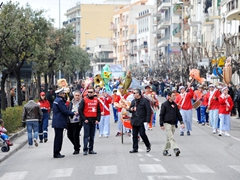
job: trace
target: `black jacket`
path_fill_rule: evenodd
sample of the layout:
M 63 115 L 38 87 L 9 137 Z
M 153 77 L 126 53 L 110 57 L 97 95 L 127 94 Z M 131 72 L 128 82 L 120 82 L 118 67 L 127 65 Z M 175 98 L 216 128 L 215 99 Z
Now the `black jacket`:
M 150 122 L 151 112 L 150 104 L 148 100 L 142 97 L 139 99 L 134 99 L 131 103 L 129 110 L 131 112 L 132 114 L 131 121 L 131 125 L 134 126 L 140 126 L 145 122 Z M 136 107 L 136 111 L 131 111 L 130 110 L 132 107 Z
M 167 123 L 173 125 L 175 125 L 177 121 L 177 119 L 179 120 L 182 125 L 183 121 L 183 120 L 178 108 L 177 104 L 175 102 L 171 102 L 168 100 L 164 102 L 161 106 L 160 115 L 159 114 L 160 118 L 160 126 L 165 126 L 162 124 Z

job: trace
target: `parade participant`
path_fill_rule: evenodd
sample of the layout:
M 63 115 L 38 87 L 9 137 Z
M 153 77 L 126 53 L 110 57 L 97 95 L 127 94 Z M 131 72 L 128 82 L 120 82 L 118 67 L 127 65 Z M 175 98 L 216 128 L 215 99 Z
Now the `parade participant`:
M 207 103 L 207 110 L 205 111 L 209 112 L 209 118 L 213 131 L 213 132 L 211 133 L 216 134 L 218 126 L 218 119 L 219 105 L 218 98 L 220 95 L 220 91 L 217 89 L 216 89 L 214 84 L 210 84 L 209 87 L 209 91 L 206 95 L 206 99 L 205 100 Z
M 207 103 L 206 96 L 207 92 L 205 89 L 202 93 L 203 96 L 202 97 L 200 100 L 201 100 L 200 111 L 201 116 L 200 121 L 200 122 L 202 125 L 203 126 L 206 124 L 208 124 L 208 112 L 205 110 L 207 110 L 207 106 L 208 102 Z
M 238 117 L 235 119 L 240 119 L 240 84 L 238 84 L 236 88 L 237 88 L 237 90 L 234 98 L 234 102 L 238 103 L 237 104 Z
M 114 118 L 114 122 L 117 123 L 118 121 L 118 111 L 116 107 L 114 106 L 114 102 L 119 102 L 121 98 L 119 97 L 121 96 L 117 95 L 117 89 L 113 89 L 112 102 L 112 106 Z
M 31 148 L 34 141 L 34 144 L 37 148 L 38 144 L 37 142 L 38 136 L 39 122 L 41 122 L 43 115 L 39 105 L 33 101 L 33 97 L 31 96 L 29 97 L 29 101 L 28 103 L 24 105 L 23 109 L 22 120 L 22 124 L 24 128 L 27 124 L 28 140 L 29 148 Z M 34 133 L 34 139 L 32 139 L 32 130 Z
M 78 114 L 78 112 L 72 112 L 68 110 L 66 104 L 64 100 L 65 96 L 65 93 L 64 88 L 62 88 L 55 91 L 56 95 L 56 99 L 54 100 L 53 107 L 53 113 L 52 128 L 54 128 L 55 135 L 54 140 L 53 157 L 56 158 L 61 158 L 65 157 L 65 155 L 61 155 L 60 152 L 62 148 L 63 136 L 63 130 L 68 128 L 67 127 L 68 116 L 72 116 L 71 117 Z
M 177 104 L 174 102 L 176 98 L 176 96 L 174 92 L 170 92 L 169 91 L 167 100 L 162 104 L 160 113 L 159 118 L 160 116 L 160 126 L 162 130 L 166 130 L 167 135 L 167 139 L 163 153 L 164 156 L 170 156 L 172 155 L 168 152 L 172 145 L 172 147 L 176 156 L 179 156 L 180 152 L 180 151 L 177 144 L 176 143 L 174 138 L 175 126 L 177 119 L 180 121 L 181 127 L 183 130 L 185 126 L 184 125 L 183 120 L 178 108 Z
M 68 127 L 67 131 L 67 135 L 69 139 L 72 143 L 74 147 L 74 150 L 73 155 L 79 154 L 80 148 L 80 141 L 79 137 L 82 125 L 81 123 L 80 116 L 81 115 L 77 114 L 72 117 L 69 117 Z M 72 101 L 70 103 L 68 109 L 73 112 L 78 112 L 79 105 L 81 100 L 81 92 L 78 90 L 77 89 L 74 93 L 74 97 Z
M 44 138 L 44 140 L 45 144 L 48 140 L 48 122 L 50 110 L 50 104 L 48 100 L 47 100 L 44 92 L 41 92 L 40 94 L 40 98 L 38 102 L 39 105 L 43 114 L 42 120 L 40 124 L 39 125 L 39 133 L 38 131 L 39 135 L 40 143 L 42 143 Z
M 198 85 L 197 88 L 198 89 L 194 91 L 193 99 L 196 103 L 198 101 L 202 102 L 203 100 L 203 87 L 202 85 Z M 201 124 L 201 110 L 200 106 L 196 108 L 197 114 L 197 119 L 199 124 Z
M 94 147 L 94 143 L 95 127 L 99 122 L 101 117 L 100 105 L 98 100 L 95 96 L 94 98 L 94 90 L 93 86 L 89 86 L 87 95 L 80 103 L 78 111 L 80 115 L 81 120 L 83 124 L 84 130 L 84 135 L 83 139 L 84 145 L 83 152 L 84 150 L 84 155 L 91 154 L 96 154 L 98 153 L 93 150 Z
M 157 97 L 156 92 L 154 92 L 151 90 L 151 86 L 149 85 L 148 84 L 145 88 L 145 92 L 144 92 L 143 96 L 148 99 L 151 107 L 151 119 L 149 124 L 148 122 L 148 129 L 151 130 L 152 130 L 152 125 L 154 113 L 156 113 L 157 110 L 159 106 L 159 103 Z
M 218 100 L 219 104 L 219 113 L 220 123 L 219 132 L 219 136 L 222 136 L 222 131 L 225 131 L 225 135 L 227 136 L 231 136 L 228 133 L 228 132 L 230 129 L 230 117 L 231 111 L 234 105 L 231 97 L 228 93 L 228 87 L 223 87 L 221 91 L 223 93 L 219 96 Z
M 150 122 L 151 114 L 151 110 L 149 101 L 145 98 L 142 97 L 142 94 L 140 89 L 135 89 L 133 93 L 135 98 L 131 103 L 131 104 L 128 111 L 132 113 L 131 122 L 132 128 L 132 132 L 133 138 L 132 136 L 133 144 L 133 149 L 129 152 L 132 153 L 137 153 L 138 151 L 138 135 L 139 133 L 147 149 L 146 152 L 150 152 L 151 148 L 151 145 L 147 136 L 145 132 L 144 122 Z
M 99 123 L 99 137 L 105 137 L 107 138 L 110 134 L 110 105 L 112 102 L 112 98 L 106 93 L 105 88 L 102 92 L 102 94 L 98 99 L 100 103 L 101 117 L 101 119 Z
M 192 131 L 192 108 L 193 108 L 191 100 L 192 100 L 194 93 L 192 89 L 190 87 L 191 83 L 188 83 L 188 91 L 186 91 L 184 86 L 180 86 L 179 88 L 180 94 L 176 100 L 175 102 L 176 102 L 180 110 L 181 116 L 182 114 L 183 121 L 185 125 L 185 127 L 187 131 L 187 135 L 190 136 L 190 131 Z M 180 136 L 184 136 L 184 132 L 186 130 L 181 128 Z

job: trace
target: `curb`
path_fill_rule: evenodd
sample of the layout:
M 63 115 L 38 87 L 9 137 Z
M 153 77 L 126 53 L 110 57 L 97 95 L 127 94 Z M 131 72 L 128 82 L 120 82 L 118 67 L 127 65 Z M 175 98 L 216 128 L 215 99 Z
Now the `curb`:
M 22 136 L 26 131 L 26 128 L 25 128 L 20 131 L 14 134 L 9 137 L 9 140 L 12 141 L 18 137 Z

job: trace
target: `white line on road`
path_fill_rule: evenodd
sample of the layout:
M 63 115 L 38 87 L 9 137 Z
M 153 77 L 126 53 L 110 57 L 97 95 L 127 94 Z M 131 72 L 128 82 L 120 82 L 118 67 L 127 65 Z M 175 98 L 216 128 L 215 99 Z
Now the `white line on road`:
M 184 179 L 184 177 L 180 176 L 147 176 L 147 179 L 149 180 L 162 179 L 171 179 L 169 180 L 178 179 Z
M 117 165 L 111 165 L 109 166 L 96 166 L 95 169 L 95 175 L 102 175 L 113 174 L 117 174 L 118 172 Z
M 189 176 L 185 176 L 185 177 L 190 179 L 193 180 L 198 180 L 194 178 Z
M 215 173 L 214 171 L 205 165 L 199 164 L 184 164 L 185 167 L 192 173 Z
M 141 168 L 142 173 L 167 173 L 166 169 L 161 165 L 159 164 L 139 164 L 140 170 Z
M 139 158 L 139 160 L 143 162 L 143 161 L 147 161 L 143 158 Z
M 23 172 L 15 172 L 5 173 L 0 179 L 3 180 L 23 180 L 27 174 L 29 172 L 25 171 L 21 171 Z
M 70 177 L 72 175 L 73 169 L 74 168 L 67 168 L 63 169 L 55 169 L 51 171 L 48 177 L 49 178 L 64 177 Z
M 154 158 L 152 159 L 158 162 L 162 161 L 161 160 L 157 158 Z
M 153 156 L 150 154 L 146 154 L 146 156 L 151 157 Z
M 235 170 L 239 172 L 240 174 L 240 166 L 232 165 L 230 165 L 228 166 Z

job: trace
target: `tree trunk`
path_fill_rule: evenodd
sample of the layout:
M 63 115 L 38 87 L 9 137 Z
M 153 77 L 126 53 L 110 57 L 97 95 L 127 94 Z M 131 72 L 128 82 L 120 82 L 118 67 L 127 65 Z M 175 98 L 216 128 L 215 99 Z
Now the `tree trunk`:
M 36 90 L 37 90 L 36 94 L 39 94 L 41 90 L 41 78 L 40 73 L 37 73 L 37 86 Z
M 21 86 L 20 73 L 20 69 L 15 69 L 15 72 L 14 70 L 16 77 L 17 85 L 16 90 L 17 88 L 17 98 L 18 96 L 17 102 L 20 107 L 22 105 L 22 101 Z
M 1 110 L 5 110 L 6 108 L 6 94 L 4 90 L 5 88 L 5 82 L 8 75 L 9 74 L 4 72 L 2 73 L 1 88 Z
M 44 74 L 44 79 L 45 83 L 44 88 L 44 92 L 47 93 L 48 87 L 48 77 L 47 79 L 48 75 L 46 74 Z

